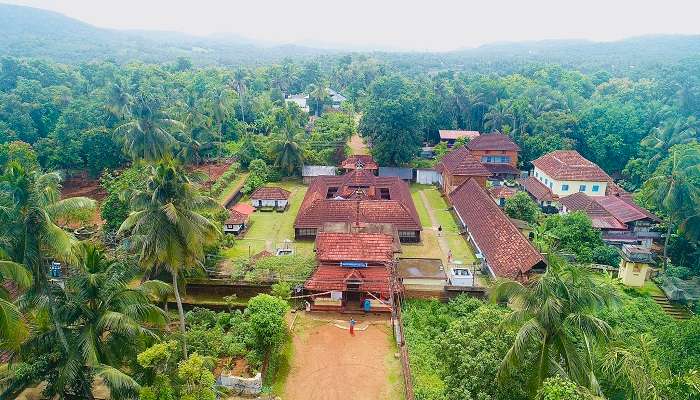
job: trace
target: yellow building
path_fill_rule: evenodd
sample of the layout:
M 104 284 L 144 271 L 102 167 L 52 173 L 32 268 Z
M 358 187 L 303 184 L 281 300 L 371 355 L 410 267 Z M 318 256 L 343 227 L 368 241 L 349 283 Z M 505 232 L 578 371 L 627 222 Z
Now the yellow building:
M 649 276 L 654 265 L 655 265 L 654 256 L 649 249 L 639 246 L 626 244 L 622 246 L 621 259 L 618 275 L 624 285 L 635 287 L 642 287 Z

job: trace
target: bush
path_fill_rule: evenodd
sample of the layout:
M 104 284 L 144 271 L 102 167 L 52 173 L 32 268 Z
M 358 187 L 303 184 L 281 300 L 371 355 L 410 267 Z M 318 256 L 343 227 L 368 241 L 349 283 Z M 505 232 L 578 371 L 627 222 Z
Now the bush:
M 576 384 L 567 379 L 566 379 L 557 376 L 546 379 L 537 394 L 537 400 L 582 400 L 585 398 L 579 394 Z
M 613 266 L 618 266 L 620 262 L 621 257 L 619 251 L 615 247 L 607 245 L 603 245 L 594 248 L 592 254 L 592 261 L 595 263 L 608 265 Z
M 177 374 L 179 379 L 186 383 L 182 387 L 180 400 L 216 400 L 216 395 L 214 388 L 216 381 L 213 374 L 205 365 L 205 359 L 197 353 L 193 353 L 187 360 L 181 362 L 178 366 Z
M 279 298 L 265 294 L 259 294 L 251 299 L 248 304 L 246 311 L 250 325 L 249 335 L 254 348 L 260 353 L 264 354 L 278 347 L 283 341 L 286 330 L 286 325 L 284 319 L 284 315 L 289 307 L 287 302 Z
M 187 312 L 185 316 L 186 323 L 190 326 L 200 326 L 210 328 L 216 325 L 217 318 L 217 314 L 213 311 L 205 308 L 199 307 L 194 307 L 192 310 Z

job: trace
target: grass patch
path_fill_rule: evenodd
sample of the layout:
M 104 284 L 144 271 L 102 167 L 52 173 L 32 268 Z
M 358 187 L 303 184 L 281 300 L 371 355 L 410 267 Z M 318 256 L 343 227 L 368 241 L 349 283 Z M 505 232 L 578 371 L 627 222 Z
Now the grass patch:
M 392 332 L 387 332 L 387 340 L 389 340 L 392 351 L 388 354 L 386 356 L 384 361 L 387 368 L 388 375 L 387 376 L 387 380 L 391 388 L 386 398 L 388 400 L 404 400 L 404 387 L 401 364 L 400 360 L 393 355 L 399 351 Z M 387 328 L 385 329 L 389 330 L 392 328 Z
M 273 394 L 277 396 L 283 397 L 286 382 L 291 370 L 291 362 L 294 352 L 292 338 L 292 334 L 288 333 L 286 338 L 279 352 L 273 358 L 270 363 L 270 369 L 268 370 L 268 377 L 266 377 L 266 385 Z M 272 375 L 271 379 L 269 376 Z
M 235 180 L 231 181 L 222 192 L 216 199 L 219 203 L 223 205 L 228 198 L 235 192 L 241 189 L 244 184 L 247 178 L 248 174 L 247 172 L 242 172 L 237 175 Z
M 653 296 L 663 296 L 664 294 L 662 290 L 657 286 L 655 282 L 651 281 L 646 281 L 643 287 L 637 288 L 633 288 L 634 291 L 641 295 L 650 297 Z
M 476 258 L 472 249 L 463 236 L 456 234 L 446 233 L 445 237 L 449 247 L 452 251 L 452 259 L 461 261 L 465 264 L 470 264 L 474 262 Z
M 443 256 L 437 240 L 436 233 L 432 230 L 425 230 L 421 232 L 421 243 L 402 244 L 401 248 L 402 250 L 401 257 L 408 258 L 427 258 L 442 259 Z
M 281 247 L 285 240 L 294 240 L 294 221 L 307 189 L 299 180 L 272 183 L 268 185 L 281 187 L 291 192 L 289 208 L 285 212 L 267 211 L 256 211 L 251 215 L 249 228 L 242 239 L 235 240 L 234 245 L 230 248 L 226 249 L 221 253 L 229 259 L 247 258 L 249 254 L 254 255 L 265 249 L 273 250 L 277 247 Z M 313 255 L 313 241 L 294 241 L 293 245 L 297 255 Z M 248 202 L 247 196 L 240 202 Z
M 411 194 L 414 204 L 418 213 L 421 224 L 423 228 L 427 228 L 432 227 L 432 223 L 430 219 L 429 215 L 421 198 L 419 190 L 413 190 L 412 186 Z

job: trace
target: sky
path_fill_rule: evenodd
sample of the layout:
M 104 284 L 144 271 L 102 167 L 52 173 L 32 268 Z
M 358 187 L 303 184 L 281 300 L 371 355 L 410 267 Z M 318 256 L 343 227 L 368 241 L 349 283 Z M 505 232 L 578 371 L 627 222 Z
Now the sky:
M 195 0 L 0 0 L 9 3 L 25 5 L 52 10 L 100 27 L 123 29 L 167 30 L 199 35 L 230 33 L 270 43 L 288 43 L 364 49 L 427 51 L 443 51 L 473 47 L 493 42 L 556 39 L 588 39 L 598 41 L 608 41 L 649 34 L 700 34 L 700 26 L 697 22 L 700 0 L 422 0 L 296 0 Z

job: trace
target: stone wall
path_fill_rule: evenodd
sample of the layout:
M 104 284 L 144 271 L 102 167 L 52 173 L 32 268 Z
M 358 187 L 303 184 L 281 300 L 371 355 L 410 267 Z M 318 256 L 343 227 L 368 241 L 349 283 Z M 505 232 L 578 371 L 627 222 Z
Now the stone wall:
M 255 377 L 251 378 L 246 378 L 237 376 L 229 375 L 222 373 L 217 380 L 219 385 L 231 390 L 238 395 L 256 395 L 260 394 L 262 387 L 262 381 L 261 374 L 257 373 Z

